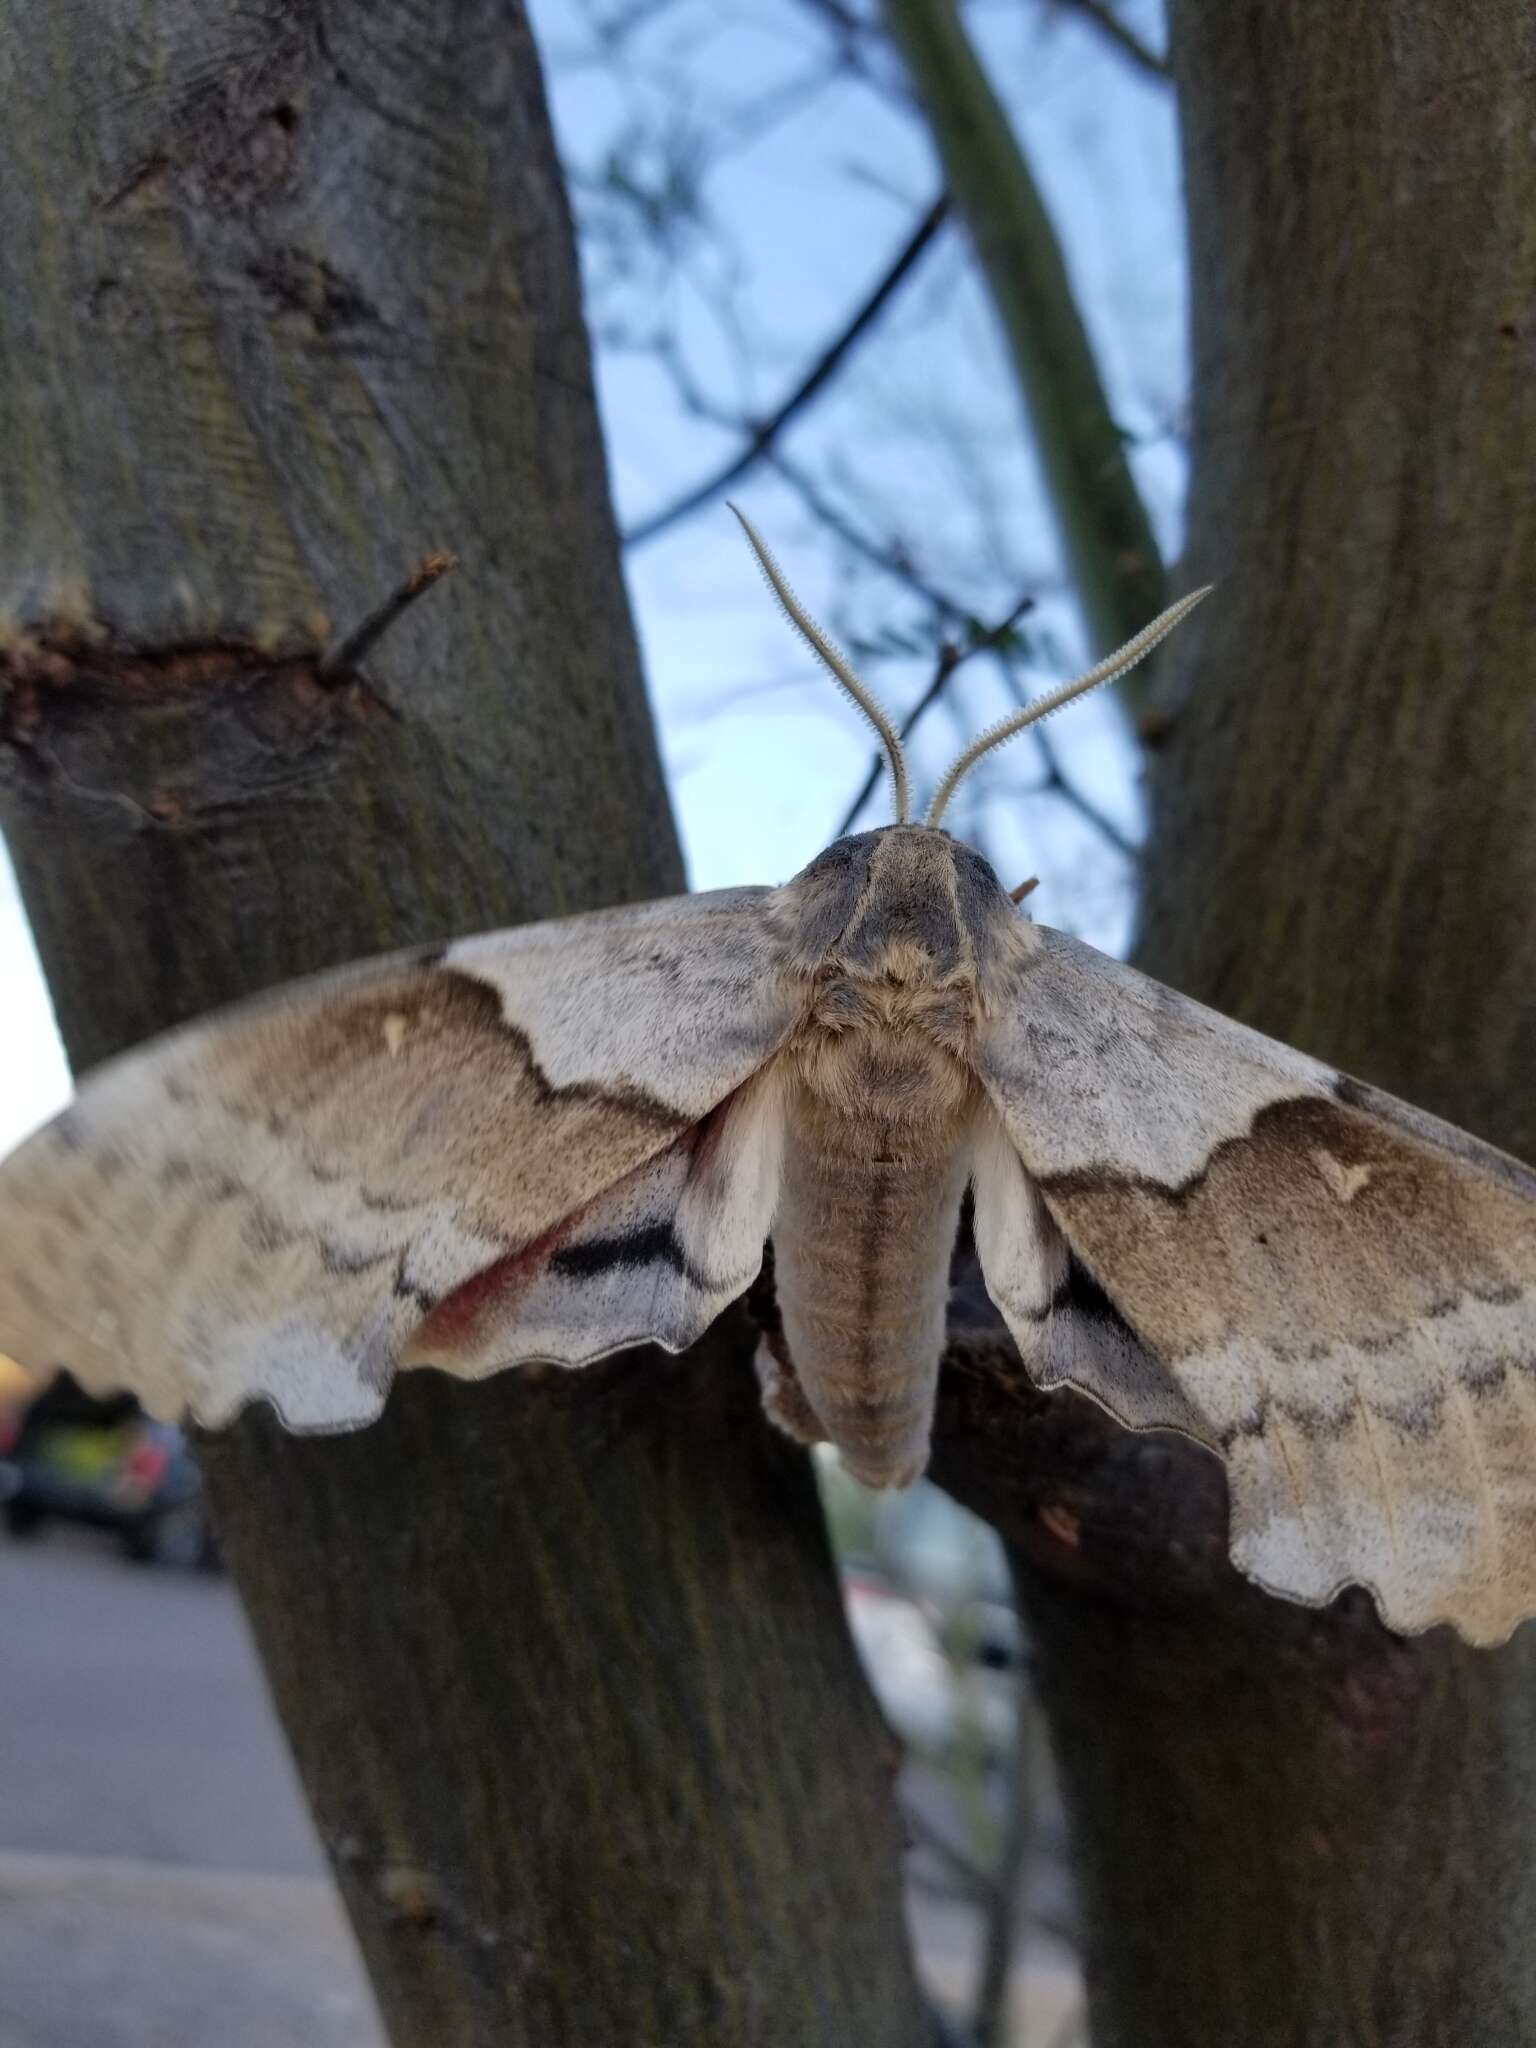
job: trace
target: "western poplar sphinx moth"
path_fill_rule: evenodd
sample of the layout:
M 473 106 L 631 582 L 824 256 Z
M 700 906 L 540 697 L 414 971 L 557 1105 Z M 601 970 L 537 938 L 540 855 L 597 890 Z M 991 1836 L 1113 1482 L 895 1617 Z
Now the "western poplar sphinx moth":
M 880 734 L 893 773 L 897 823 L 838 840 L 784 886 L 724 890 L 480 936 L 327 974 L 175 1033 L 88 1076 L 74 1105 L 0 1166 L 0 1347 L 38 1370 L 66 1362 L 87 1386 L 128 1385 L 154 1414 L 217 1426 L 260 1397 L 295 1431 L 352 1429 L 376 1417 L 400 1368 L 432 1366 L 469 1379 L 530 1360 L 578 1366 L 633 1344 L 687 1347 L 754 1278 L 771 1235 L 787 1356 L 760 1361 L 768 1412 L 799 1439 L 829 1439 L 870 1486 L 903 1486 L 924 1469 L 944 1333 L 948 1266 L 967 1186 L 982 1274 L 1037 1384 L 1080 1389 L 1130 1427 L 1181 1430 L 1226 1461 L 1235 1563 L 1271 1591 L 1316 1604 L 1359 1582 L 1400 1631 L 1449 1620 L 1472 1643 L 1500 1641 L 1536 1604 L 1536 1174 L 1464 1133 L 1212 1012 L 1020 913 L 985 860 L 940 828 L 954 786 L 991 747 L 1145 654 L 1205 593 L 1185 597 L 1105 663 L 978 737 L 945 776 L 922 824 L 910 821 L 907 767 L 890 720 L 794 600 L 750 526 L 761 563 L 794 621 Z

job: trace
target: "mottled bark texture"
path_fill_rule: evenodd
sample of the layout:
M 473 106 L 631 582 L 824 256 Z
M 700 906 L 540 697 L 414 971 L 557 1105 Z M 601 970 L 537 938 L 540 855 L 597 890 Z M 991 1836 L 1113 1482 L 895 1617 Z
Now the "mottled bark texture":
M 395 945 L 676 888 L 682 879 L 615 554 L 568 220 L 530 35 L 514 0 L 461 0 L 436 10 L 335 0 L 249 6 L 227 0 L 3 1 L 0 34 L 7 165 L 0 187 L 0 802 L 70 1056 L 80 1067 L 174 1022 L 289 976 Z M 764 1428 L 739 1312 L 684 1361 L 620 1361 L 580 1379 L 516 1374 L 470 1389 L 423 1374 L 355 1439 L 291 1441 L 256 1414 L 204 1452 L 241 1591 L 394 2041 L 403 2048 L 529 2043 L 894 2044 L 925 2039 L 902 1934 L 888 1748 L 854 1669 L 806 1461 Z M 458 551 L 463 571 L 412 611 L 356 675 L 330 676 L 316 657 L 432 547 Z
M 1174 985 L 1536 1158 L 1536 130 L 1530 115 L 1536 20 L 1525 0 L 1174 1 L 1172 25 L 1191 213 L 1195 396 L 1187 582 L 1219 587 L 1181 638 L 1171 668 L 1183 680 L 1157 754 L 1141 963 Z M 995 1348 L 950 1377 L 942 1471 L 1015 1545 L 1076 1835 L 1090 1936 L 1095 2048 L 1470 2048 L 1536 2041 L 1536 1645 L 1529 1628 L 1499 1652 L 1467 1651 L 1442 1630 L 1409 1642 L 1386 1635 L 1358 1595 L 1320 1616 L 1264 1598 L 1224 1565 L 1224 1491 L 1215 1462 L 1174 1441 L 1127 1436 L 1070 1404 L 1032 1406 Z M 984 1472 L 966 1445 L 988 1429 Z

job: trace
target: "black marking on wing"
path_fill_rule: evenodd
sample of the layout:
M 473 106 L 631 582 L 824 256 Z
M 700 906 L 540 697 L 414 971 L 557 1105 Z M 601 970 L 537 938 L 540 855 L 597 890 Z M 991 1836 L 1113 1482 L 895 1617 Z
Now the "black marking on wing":
M 431 1313 L 437 1307 L 440 1297 L 431 1290 L 411 1280 L 406 1273 L 407 1250 L 402 1250 L 397 1259 L 392 1279 L 392 1294 L 396 1299 L 407 1300 L 419 1309 L 424 1316 Z
M 563 1246 L 549 1257 L 549 1270 L 574 1278 L 592 1277 L 618 1268 L 635 1269 L 654 1264 L 664 1264 L 701 1291 L 714 1292 L 714 1283 L 689 1257 L 670 1224 L 663 1222 Z
M 1067 1275 L 1059 1288 L 1053 1305 L 1089 1320 L 1116 1328 L 1138 1343 L 1143 1341 L 1119 1310 L 1093 1274 L 1074 1253 L 1069 1255 Z
M 1354 1397 L 1332 1405 L 1282 1397 L 1266 1389 L 1248 1412 L 1215 1434 L 1215 1444 L 1225 1455 L 1243 1442 L 1266 1435 L 1272 1419 L 1278 1417 L 1304 1440 L 1330 1442 L 1348 1434 L 1358 1422 L 1359 1407 Z M 1374 1421 L 1406 1438 L 1427 1443 L 1442 1430 L 1446 1394 L 1443 1389 L 1424 1389 L 1411 1405 L 1390 1407 L 1364 1400 L 1364 1405 Z M 1466 1390 L 1473 1398 L 1501 1386 L 1507 1374 L 1501 1369 L 1475 1386 L 1466 1383 Z
M 1067 1313 L 1114 1328 L 1132 1342 L 1144 1345 L 1144 1341 L 1126 1319 L 1085 1264 L 1069 1249 L 1068 1269 L 1046 1304 L 1024 1310 L 1015 1307 L 1013 1312 L 1033 1323 L 1044 1324 L 1055 1316 Z
M 339 1278 L 354 1277 L 384 1265 L 390 1256 L 388 1252 L 358 1253 L 344 1249 L 333 1240 L 323 1236 L 317 1236 L 315 1242 L 320 1255 L 322 1268 L 326 1273 Z

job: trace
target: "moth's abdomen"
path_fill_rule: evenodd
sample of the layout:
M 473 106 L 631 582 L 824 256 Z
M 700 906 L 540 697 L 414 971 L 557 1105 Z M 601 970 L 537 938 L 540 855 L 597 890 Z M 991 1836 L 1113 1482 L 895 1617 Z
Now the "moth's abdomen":
M 944 1343 L 949 1268 L 969 1161 L 968 1116 L 917 1126 L 868 1114 L 850 1117 L 802 1089 L 790 1100 L 779 1208 L 773 1231 L 778 1299 L 789 1354 L 806 1400 L 855 1477 L 873 1487 L 901 1486 L 918 1476 L 926 1465 L 939 1363 Z

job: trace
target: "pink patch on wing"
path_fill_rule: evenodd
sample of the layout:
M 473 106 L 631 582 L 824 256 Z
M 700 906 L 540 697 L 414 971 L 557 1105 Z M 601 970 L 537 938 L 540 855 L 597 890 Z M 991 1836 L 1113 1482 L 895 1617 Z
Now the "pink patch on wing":
M 550 1257 L 577 1228 L 587 1210 L 579 1209 L 524 1246 L 490 1263 L 444 1298 L 419 1324 L 409 1347 L 442 1356 L 473 1352 L 486 1325 L 499 1321 L 536 1280 Z
M 493 1261 L 446 1296 L 418 1325 L 408 1348 L 442 1358 L 473 1354 L 486 1330 L 503 1326 L 511 1309 L 540 1276 L 549 1259 L 630 1182 L 651 1171 L 670 1154 L 685 1153 L 689 1181 L 710 1170 L 716 1162 L 726 1120 L 738 1097 L 735 1091 L 667 1146 L 524 1246 Z

